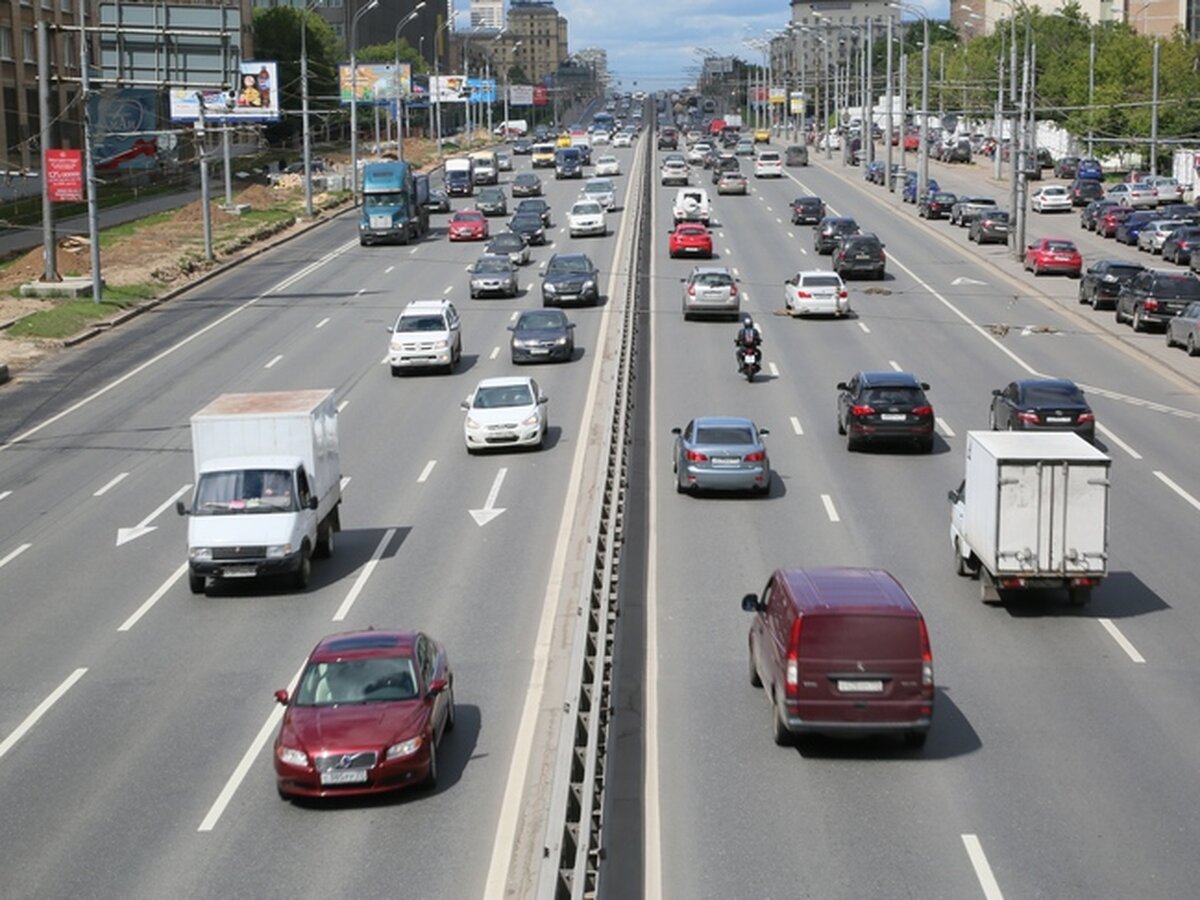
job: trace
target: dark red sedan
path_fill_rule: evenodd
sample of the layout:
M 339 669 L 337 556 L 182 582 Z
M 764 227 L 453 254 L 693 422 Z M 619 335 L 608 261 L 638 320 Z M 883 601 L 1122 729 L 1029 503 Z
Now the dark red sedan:
M 433 788 L 438 779 L 437 750 L 444 732 L 452 730 L 455 719 L 453 678 L 444 648 L 421 632 L 369 630 L 333 635 L 322 640 L 310 654 L 293 696 L 283 689 L 274 694 L 286 708 L 273 751 L 278 791 L 283 798 L 349 796 L 389 791 L 420 784 Z
M 711 258 L 713 254 L 713 246 L 711 234 L 706 227 L 693 223 L 680 223 L 669 235 L 669 255 L 673 258 L 684 255 L 695 255 Z
M 1079 278 L 1082 270 L 1082 257 L 1074 243 L 1070 240 L 1058 238 L 1042 238 L 1027 247 L 1024 259 L 1024 268 L 1033 272 L 1035 276 L 1045 273 L 1060 273 Z
M 477 210 L 471 209 L 456 212 L 451 219 L 449 225 L 449 240 L 453 241 L 470 240 L 483 240 L 489 237 L 489 228 L 487 220 L 483 213 Z

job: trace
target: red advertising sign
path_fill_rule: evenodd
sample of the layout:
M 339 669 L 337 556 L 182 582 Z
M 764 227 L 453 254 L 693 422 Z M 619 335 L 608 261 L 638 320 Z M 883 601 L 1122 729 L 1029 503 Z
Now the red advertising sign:
M 77 149 L 46 149 L 45 154 L 45 182 L 51 202 L 79 201 L 83 200 L 83 176 L 82 151 Z
M 536 106 L 544 106 L 548 104 L 549 100 L 548 91 L 546 87 L 542 86 L 534 86 L 533 91 L 533 104 Z

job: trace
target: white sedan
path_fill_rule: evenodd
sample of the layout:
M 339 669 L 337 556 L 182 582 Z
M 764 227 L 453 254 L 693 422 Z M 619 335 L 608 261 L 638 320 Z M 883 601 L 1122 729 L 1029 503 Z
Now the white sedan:
M 611 143 L 613 147 L 628 147 L 632 146 L 632 136 L 627 132 L 619 132 L 613 136 Z
M 617 176 L 621 174 L 619 161 L 617 157 L 609 155 L 606 155 L 597 157 L 594 167 L 595 176 Z
M 1109 186 L 1104 199 L 1116 201 L 1120 206 L 1131 208 L 1152 208 L 1158 205 L 1158 197 L 1153 187 L 1147 184 L 1138 182 L 1123 182 Z
M 498 377 L 481 380 L 475 389 L 460 405 L 465 412 L 464 431 L 466 449 L 470 453 L 489 448 L 516 446 L 542 446 L 548 429 L 547 398 L 531 377 Z
M 1031 193 L 1030 204 L 1033 211 L 1040 213 L 1059 211 L 1072 211 L 1072 200 L 1068 189 L 1061 185 L 1048 185 L 1039 187 Z
M 588 179 L 581 191 L 580 198 L 594 200 L 598 203 L 607 211 L 613 211 L 616 201 L 614 184 L 610 179 L 597 177 Z
M 597 201 L 588 199 L 580 199 L 571 208 L 567 215 L 569 233 L 570 237 L 593 235 L 603 236 L 607 234 L 607 226 L 604 208 Z
M 785 307 L 793 316 L 810 315 L 832 315 L 841 317 L 850 313 L 851 309 L 849 295 L 841 276 L 830 270 L 809 270 L 800 272 L 784 283 Z

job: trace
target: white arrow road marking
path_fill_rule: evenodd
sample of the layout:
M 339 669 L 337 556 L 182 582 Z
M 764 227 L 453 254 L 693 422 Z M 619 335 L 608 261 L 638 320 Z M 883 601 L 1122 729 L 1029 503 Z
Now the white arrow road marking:
M 981 281 L 970 278 L 969 277 L 961 276 L 951 282 L 951 286 L 975 285 L 980 286 L 986 285 L 986 282 Z
M 122 472 L 94 492 L 93 496 L 98 497 L 102 496 L 126 478 L 130 473 L 126 472 Z
M 25 543 L 18 546 L 18 547 L 2 558 L 0 558 L 0 569 L 16 558 L 31 547 L 32 543 Z
M 193 486 L 186 483 L 162 504 L 135 526 L 131 528 L 119 528 L 116 540 L 116 546 L 120 546 L 155 530 L 157 526 L 153 526 L 149 524 L 171 506 Z
M 88 670 L 84 668 L 77 669 L 44 700 L 34 709 L 0 745 L 0 758 L 4 757 L 12 748 L 40 719 Z
M 507 467 L 501 467 L 497 473 L 482 509 L 474 509 L 469 511 L 471 515 L 479 526 L 483 526 L 504 512 L 505 508 L 496 508 L 495 504 L 501 487 L 507 473 Z

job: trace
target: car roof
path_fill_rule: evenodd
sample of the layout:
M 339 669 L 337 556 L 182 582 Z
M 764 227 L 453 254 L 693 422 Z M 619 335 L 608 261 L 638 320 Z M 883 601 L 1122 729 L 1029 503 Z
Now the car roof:
M 810 568 L 786 568 L 778 570 L 777 576 L 784 580 L 807 614 L 838 611 L 862 614 L 901 615 L 916 617 L 920 615 L 915 603 L 895 578 L 885 570 L 847 567 L 814 567 Z
M 745 417 L 735 416 L 698 416 L 693 419 L 693 423 L 698 427 L 747 427 L 757 430 L 757 427 L 751 419 Z
M 418 300 L 410 301 L 404 308 L 402 312 L 420 312 L 441 311 L 446 309 L 452 304 L 447 300 L 436 300 Z
M 370 658 L 404 656 L 411 656 L 418 634 L 414 631 L 365 630 L 365 631 L 339 633 L 322 638 L 310 655 L 310 662 L 325 662 L 350 658 Z
M 527 376 L 501 376 L 481 379 L 476 386 L 476 390 L 486 387 L 498 387 L 529 386 L 532 390 L 532 379 Z
M 913 373 L 905 372 L 881 371 L 861 371 L 857 375 L 866 386 L 901 386 L 920 387 L 920 381 Z
M 586 253 L 578 252 L 573 252 L 569 253 L 557 253 L 551 256 L 550 262 L 553 263 L 554 261 L 580 259 L 586 260 L 590 263 L 590 259 Z
M 1070 390 L 1079 391 L 1078 385 L 1068 379 L 1054 379 L 1020 379 L 1015 382 L 1022 391 L 1031 388 L 1059 388 L 1065 390 Z

